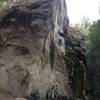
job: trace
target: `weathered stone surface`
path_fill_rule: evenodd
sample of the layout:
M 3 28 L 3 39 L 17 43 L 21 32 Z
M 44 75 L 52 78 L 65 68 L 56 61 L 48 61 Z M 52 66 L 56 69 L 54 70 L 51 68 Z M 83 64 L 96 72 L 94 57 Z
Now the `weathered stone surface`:
M 26 5 L 14 7 L 9 10 L 9 12 L 1 17 L 2 18 L 0 24 L 0 77 L 0 89 L 4 89 L 3 90 L 8 92 L 15 96 L 19 97 L 21 96 L 22 97 L 29 96 L 36 91 L 40 96 L 41 98 L 45 98 L 46 93 L 51 87 L 56 85 L 57 86 L 57 90 L 61 96 L 67 96 L 67 98 L 71 98 L 72 95 L 70 87 L 68 84 L 68 76 L 66 72 L 66 68 L 64 60 L 65 50 L 65 37 L 61 36 L 59 33 L 59 31 L 62 35 L 66 36 L 67 24 L 67 18 L 65 0 L 37 0 L 39 1 L 34 1 Z
M 74 35 L 73 34 L 74 38 L 69 35 L 68 34 L 68 23 L 69 25 L 67 14 L 65 0 L 33 0 L 30 2 L 26 3 L 22 5 L 16 6 L 7 11 L 9 12 L 2 15 L 4 16 L 1 15 L 0 27 L 0 90 L 6 91 L 6 93 L 10 93 L 13 97 L 18 98 L 16 97 L 21 97 L 25 98 L 29 100 L 40 100 L 38 99 L 45 100 L 76 100 L 79 95 L 81 99 L 82 97 L 83 99 L 85 92 L 85 63 L 84 48 L 80 47 L 83 42 L 82 38 L 78 33 Z M 70 78 L 74 78 L 71 81 Z M 77 76 L 80 75 L 79 77 Z M 78 91 L 77 89 L 78 86 Z M 4 99 L 7 100 L 9 99 Z

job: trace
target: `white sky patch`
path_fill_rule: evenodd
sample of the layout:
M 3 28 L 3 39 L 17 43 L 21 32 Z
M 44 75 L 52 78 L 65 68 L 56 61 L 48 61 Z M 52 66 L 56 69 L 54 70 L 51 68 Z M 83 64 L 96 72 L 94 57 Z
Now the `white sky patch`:
M 98 19 L 100 19 L 99 10 L 99 4 L 100 0 L 66 0 L 67 4 L 68 15 L 69 17 L 70 23 L 73 24 L 81 22 L 83 17 L 85 16 L 89 18 L 89 19 L 94 21 Z

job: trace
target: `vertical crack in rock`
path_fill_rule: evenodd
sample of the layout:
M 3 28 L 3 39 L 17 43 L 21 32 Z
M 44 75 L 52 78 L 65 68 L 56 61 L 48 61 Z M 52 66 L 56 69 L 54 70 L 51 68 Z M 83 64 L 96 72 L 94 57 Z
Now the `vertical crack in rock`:
M 51 69 L 53 69 L 55 60 L 55 48 L 53 40 L 51 38 L 50 47 L 50 59 Z

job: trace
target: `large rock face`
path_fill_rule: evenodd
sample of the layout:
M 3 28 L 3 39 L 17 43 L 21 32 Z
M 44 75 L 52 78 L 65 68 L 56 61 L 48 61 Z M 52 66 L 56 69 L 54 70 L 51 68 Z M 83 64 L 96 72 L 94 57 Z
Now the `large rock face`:
M 6 13 L 2 15 L 1 14 L 0 27 L 0 90 L 3 94 L 8 94 L 13 98 L 20 97 L 24 97 L 29 100 L 33 98 L 32 100 L 36 100 L 36 98 L 42 98 L 43 100 L 51 98 L 54 100 L 58 97 L 63 100 L 76 100 L 77 96 L 82 96 L 79 98 L 82 98 L 84 89 L 85 89 L 84 84 L 85 82 L 84 77 L 85 68 L 82 64 L 86 63 L 84 61 L 84 54 L 79 57 L 79 55 L 83 50 L 82 48 L 82 51 L 80 46 L 71 46 L 74 45 L 75 40 L 71 40 L 71 35 L 69 40 L 68 39 L 67 33 L 68 21 L 66 7 L 65 0 L 33 0 L 33 1 L 25 3 L 25 4 L 13 7 Z M 78 86 L 79 86 L 78 90 L 79 88 L 78 94 L 75 94 L 76 92 L 77 85 L 71 84 L 70 83 L 71 81 L 69 75 L 71 75 L 73 71 L 69 72 L 74 68 L 74 73 L 78 79 L 73 81 L 74 82 L 80 82 Z M 69 56 L 68 56 L 66 51 L 70 51 L 71 53 L 68 54 L 72 54 L 73 50 L 74 52 L 75 57 Z M 81 75 L 79 78 L 77 77 L 80 70 Z M 63 59 L 65 58 L 65 54 L 69 59 Z M 68 40 L 74 41 L 72 43 Z M 68 63 L 70 59 L 72 62 Z M 73 85 L 74 89 L 70 86 Z M 79 43 L 79 39 L 76 38 Z M 81 68 L 78 71 L 77 68 Z M 73 79 L 75 78 L 73 75 Z M 2 95 L 1 98 L 3 98 Z M 81 78 L 82 75 L 82 80 Z M 65 61 L 66 60 L 66 64 Z

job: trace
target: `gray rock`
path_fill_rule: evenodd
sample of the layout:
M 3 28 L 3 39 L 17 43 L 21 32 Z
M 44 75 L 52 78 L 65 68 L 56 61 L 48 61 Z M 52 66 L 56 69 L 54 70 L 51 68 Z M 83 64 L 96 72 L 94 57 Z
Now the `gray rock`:
M 24 97 L 28 99 L 32 99 L 36 97 L 37 96 L 35 93 L 39 94 L 39 98 L 43 98 L 43 100 L 45 100 L 47 92 L 47 91 L 51 89 L 51 87 L 57 87 L 57 92 L 60 96 L 60 98 L 64 98 L 64 100 L 71 100 L 74 96 L 80 96 L 85 88 L 85 75 L 85 59 L 84 54 L 82 54 L 83 49 L 75 44 L 76 42 L 82 40 L 78 38 L 76 38 L 72 41 L 73 40 L 68 40 L 68 20 L 66 8 L 65 0 L 34 0 L 24 5 L 20 5 L 9 9 L 12 9 L 3 17 L 1 23 L 0 21 L 0 89 L 10 93 L 14 96 L 17 97 Z M 78 79 L 73 81 L 77 83 L 75 84 L 69 84 L 71 81 L 69 76 L 72 75 L 72 77 Z M 76 88 L 78 84 L 77 82 L 78 80 L 80 83 L 78 87 L 78 93 Z M 68 54 L 73 54 L 72 53 L 76 55 L 72 57 Z M 83 77 L 78 77 L 79 73 Z M 53 95 L 53 90 L 51 93 L 52 97 Z M 65 59 L 65 56 L 68 57 L 68 59 Z M 70 72 L 69 74 L 70 70 L 71 68 L 71 74 Z M 74 44 L 72 43 L 75 42 Z M 74 73 L 73 71 L 74 68 Z

